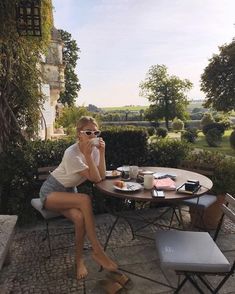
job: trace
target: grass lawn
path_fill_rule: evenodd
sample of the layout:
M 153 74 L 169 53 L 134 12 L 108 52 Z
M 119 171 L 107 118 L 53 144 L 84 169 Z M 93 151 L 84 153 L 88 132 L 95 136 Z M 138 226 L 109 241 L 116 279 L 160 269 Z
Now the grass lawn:
M 205 139 L 204 133 L 200 132 L 197 140 L 194 144 L 195 148 L 203 149 L 206 150 L 211 151 L 220 152 L 227 155 L 234 156 L 235 158 L 235 150 L 231 148 L 229 140 L 229 137 L 232 131 L 233 130 L 226 130 L 222 138 L 222 142 L 220 146 L 218 147 L 209 147 Z
M 201 132 L 199 132 L 198 137 L 195 143 L 193 144 L 194 148 L 217 152 L 219 152 L 223 154 L 233 156 L 235 157 L 235 150 L 231 148 L 229 140 L 230 135 L 233 130 L 232 129 L 230 130 L 225 131 L 224 135 L 222 138 L 222 142 L 220 146 L 218 147 L 209 147 L 205 139 L 205 137 L 203 133 Z M 169 132 L 168 135 L 169 138 L 176 139 L 180 140 L 180 132 L 177 133 L 173 132 Z

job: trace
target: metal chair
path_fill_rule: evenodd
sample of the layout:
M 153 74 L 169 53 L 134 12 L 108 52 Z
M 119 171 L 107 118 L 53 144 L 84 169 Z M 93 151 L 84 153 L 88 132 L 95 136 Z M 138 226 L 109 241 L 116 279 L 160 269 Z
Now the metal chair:
M 51 236 L 49 228 L 49 221 L 55 218 L 62 217 L 64 217 L 59 213 L 55 212 L 44 209 L 41 202 L 40 198 L 32 198 L 31 203 L 32 207 L 38 211 L 44 219 L 46 228 L 45 231 L 46 231 L 45 235 L 42 240 L 43 241 L 47 240 L 48 244 L 49 252 L 49 258 L 52 254 L 52 250 L 55 250 L 62 249 L 61 247 L 59 248 L 52 248 L 51 241 Z M 46 166 L 48 167 L 44 167 L 38 168 L 37 173 L 37 181 L 41 187 L 42 182 L 49 176 L 49 175 L 57 166 Z M 60 234 L 53 234 L 53 236 L 58 235 L 66 234 L 67 233 L 64 233 Z M 71 229 L 70 226 L 69 229 Z
M 174 270 L 176 274 L 185 276 L 184 278 L 178 285 L 174 293 L 179 293 L 179 292 L 188 280 L 197 289 L 199 293 L 205 293 L 202 288 L 202 285 L 206 287 L 211 293 L 218 293 L 218 292 L 224 284 L 234 272 L 235 268 L 235 260 L 231 264 L 215 243 L 223 221 L 224 216 L 228 217 L 235 223 L 235 207 L 231 208 L 230 206 L 235 206 L 235 199 L 230 195 L 226 193 L 226 199 L 227 205 L 223 204 L 221 207 L 223 214 L 218 225 L 214 238 L 211 237 L 208 232 L 177 231 L 173 230 L 169 231 L 160 231 L 155 234 L 156 248 L 159 254 L 161 266 L 170 269 Z M 217 286 L 213 287 L 206 278 L 207 275 L 219 275 L 223 277 Z

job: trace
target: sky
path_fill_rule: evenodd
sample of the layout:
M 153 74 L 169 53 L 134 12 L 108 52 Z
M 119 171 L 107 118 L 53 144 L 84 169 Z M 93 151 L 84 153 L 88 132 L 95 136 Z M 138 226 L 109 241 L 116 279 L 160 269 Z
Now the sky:
M 86 106 L 92 104 L 101 107 L 135 105 L 149 105 L 148 99 L 139 96 L 139 83 L 144 80 L 149 69 L 152 65 L 163 64 L 167 66 L 169 75 L 175 75 L 183 79 L 189 79 L 193 84 L 193 88 L 188 94 L 189 99 L 202 99 L 206 96 L 200 89 L 200 77 L 213 54 L 219 53 L 218 46 L 230 43 L 235 36 L 235 0 L 229 0 L 53 0 L 54 12 L 54 23 L 56 28 L 65 30 L 71 33 L 81 51 L 79 55 L 76 71 L 82 87 L 78 94 L 77 104 Z

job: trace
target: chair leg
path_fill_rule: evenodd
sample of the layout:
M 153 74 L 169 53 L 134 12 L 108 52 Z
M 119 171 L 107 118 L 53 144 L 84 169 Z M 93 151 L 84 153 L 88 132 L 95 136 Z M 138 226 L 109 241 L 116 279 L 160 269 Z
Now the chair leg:
M 215 288 L 213 293 L 218 293 L 218 292 L 220 289 L 228 279 L 233 273 L 232 269 L 222 280 L 216 288 Z
M 186 276 L 183 281 L 179 284 L 177 288 L 174 292 L 175 294 L 179 293 L 179 292 L 184 285 L 188 279 Z
M 47 221 L 45 219 L 46 225 L 46 234 L 48 242 L 49 254 L 48 258 L 49 257 L 51 257 L 52 253 L 51 242 L 50 238 L 49 225 Z
M 197 283 L 193 280 L 191 276 L 186 273 L 185 276 L 186 274 L 186 276 L 193 286 L 197 289 L 199 293 L 204 294 L 204 291 L 201 290 Z
M 177 288 L 174 292 L 174 294 L 180 293 L 179 292 L 187 281 L 191 281 L 189 282 L 197 289 L 199 293 L 204 294 L 204 290 L 203 292 L 201 289 L 191 276 L 192 275 L 187 274 L 189 273 L 184 272 L 185 277 L 181 283 L 179 284 Z

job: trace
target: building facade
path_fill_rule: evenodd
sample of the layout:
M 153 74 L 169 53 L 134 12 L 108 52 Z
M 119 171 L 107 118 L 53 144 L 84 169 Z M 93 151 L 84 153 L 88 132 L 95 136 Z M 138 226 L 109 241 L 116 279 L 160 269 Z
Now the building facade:
M 39 137 L 43 139 L 50 139 L 57 138 L 58 134 L 55 129 L 54 124 L 56 116 L 57 101 L 58 101 L 61 91 L 63 91 L 65 86 L 64 73 L 65 66 L 63 62 L 63 43 L 61 39 L 60 35 L 57 29 L 53 26 L 52 32 L 52 36 L 49 48 L 47 54 L 44 56 L 42 56 L 41 66 L 41 70 L 43 78 L 42 92 L 46 99 L 43 106 L 41 110 L 42 115 L 40 125 Z

